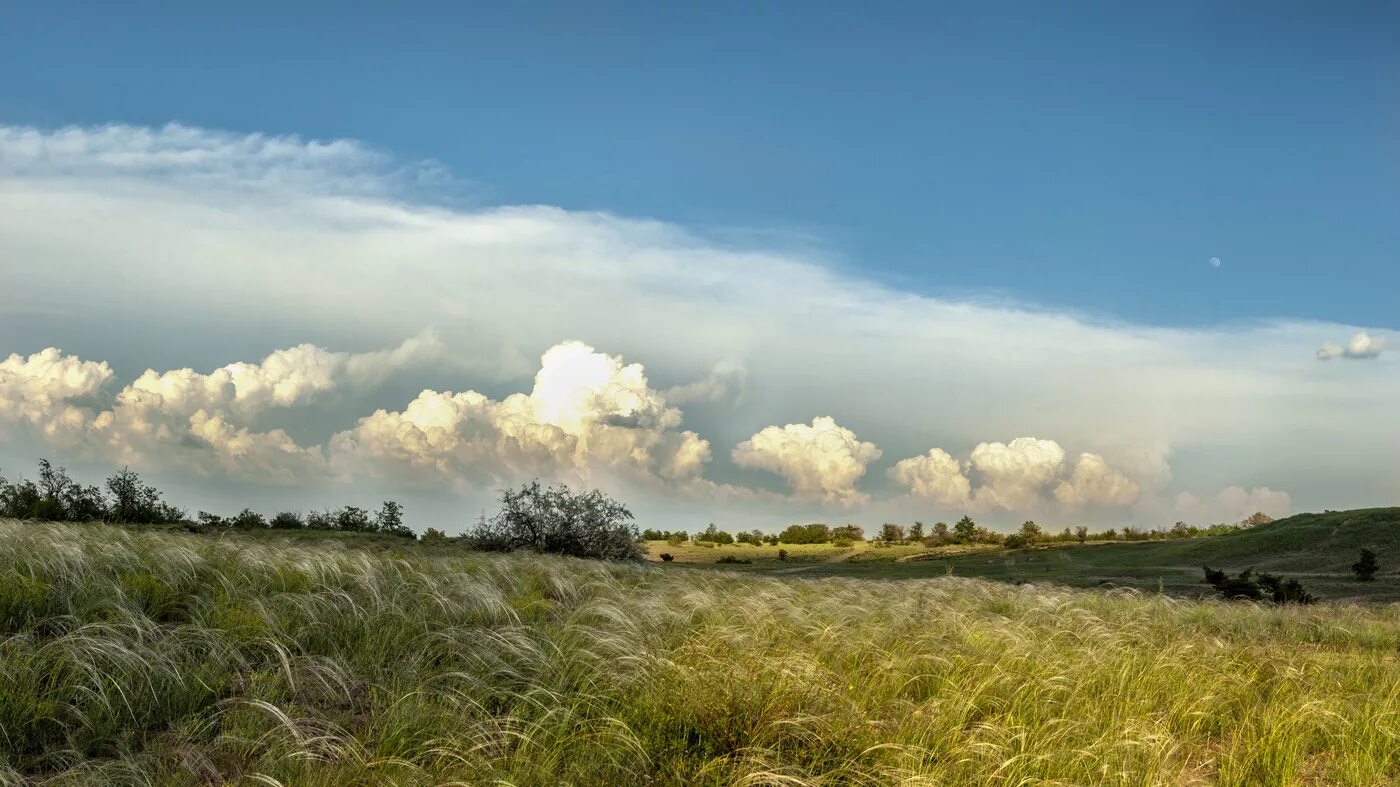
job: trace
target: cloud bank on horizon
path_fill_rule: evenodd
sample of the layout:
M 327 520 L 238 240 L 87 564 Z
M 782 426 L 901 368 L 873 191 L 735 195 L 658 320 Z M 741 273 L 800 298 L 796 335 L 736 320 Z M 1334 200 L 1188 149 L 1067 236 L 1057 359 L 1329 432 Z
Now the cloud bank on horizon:
M 1007 302 L 942 298 L 891 289 L 784 248 L 737 247 L 661 222 L 541 206 L 453 208 L 433 199 L 434 166 L 403 166 L 357 143 L 227 133 L 182 127 L 114 127 L 0 132 L 0 327 L 13 355 L 0 361 L 0 458 L 10 465 L 40 451 L 77 460 L 128 464 L 172 477 L 213 478 L 253 498 L 267 487 L 372 484 L 405 497 L 445 490 L 471 510 L 502 485 L 537 477 L 601 486 L 629 500 L 647 521 L 684 524 L 697 516 L 738 526 L 773 526 L 800 519 L 908 520 L 976 512 L 994 522 L 1218 520 L 1392 501 L 1400 490 L 1393 459 L 1400 423 L 1393 415 L 1400 378 L 1376 329 L 1292 320 L 1194 329 L 1119 324 Z M 1353 332 L 1346 348 L 1326 342 L 1314 356 L 1375 360 L 1344 368 L 1316 363 L 1309 347 Z

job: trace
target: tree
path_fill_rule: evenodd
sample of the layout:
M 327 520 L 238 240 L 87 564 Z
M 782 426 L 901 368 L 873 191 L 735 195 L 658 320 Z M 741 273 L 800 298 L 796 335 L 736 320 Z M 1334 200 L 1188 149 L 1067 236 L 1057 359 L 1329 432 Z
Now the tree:
M 1004 542 L 1004 546 L 1008 549 L 1017 549 L 1026 547 L 1030 543 L 1026 536 L 1021 531 L 1007 536 Z
M 1074 535 L 1079 544 L 1083 544 L 1088 540 L 1088 527 L 1080 525 L 1074 529 Z
M 1274 518 L 1262 512 L 1255 512 L 1240 523 L 1246 527 L 1251 527 L 1268 524 L 1275 522 Z
M 184 512 L 163 502 L 161 493 L 152 486 L 144 484 L 137 473 L 126 467 L 106 479 L 106 487 L 111 497 L 108 516 L 111 521 L 119 523 L 159 523 L 180 521 L 185 517 Z
M 1368 548 L 1363 548 L 1360 553 L 1360 557 L 1358 561 L 1352 565 L 1352 569 L 1356 575 L 1357 581 L 1367 582 L 1373 581 L 1379 567 L 1375 552 Z
M 978 528 L 975 522 L 968 516 L 964 515 L 954 526 L 954 532 L 958 540 L 964 542 L 972 542 L 976 537 Z
M 928 540 L 935 546 L 942 544 L 947 543 L 951 540 L 949 527 L 945 522 L 939 521 L 934 524 L 931 535 Z
M 909 528 L 908 537 L 911 541 L 922 541 L 925 536 L 925 526 L 921 521 L 917 521 Z
M 414 531 L 403 522 L 403 506 L 395 501 L 384 501 L 375 516 L 374 523 L 374 529 L 384 534 L 408 538 L 416 538 Z
M 421 538 L 424 543 L 442 543 L 448 540 L 447 536 L 443 531 L 430 527 L 426 529 Z
M 632 524 L 633 516 L 627 507 L 597 490 L 575 493 L 563 484 L 546 488 L 536 480 L 515 489 L 502 490 L 500 510 L 489 519 L 483 518 L 464 538 L 467 545 L 476 549 L 491 551 L 531 550 L 537 552 L 616 560 L 637 560 L 641 558 L 637 528 Z
M 348 506 L 336 511 L 334 517 L 335 529 L 347 532 L 369 532 L 373 530 L 374 525 L 367 510 L 354 506 Z
M 278 512 L 269 523 L 271 528 L 276 529 L 298 529 L 302 528 L 306 525 L 299 514 L 291 512 Z
M 864 540 L 864 529 L 858 525 L 851 523 L 835 527 L 830 529 L 830 539 L 845 539 L 851 541 L 859 541 Z
M 832 531 L 826 524 L 818 523 L 814 523 L 806 525 L 793 524 L 780 533 L 778 539 L 780 543 L 791 544 L 804 544 L 827 543 L 832 539 Z
M 900 525 L 893 523 L 886 523 L 882 526 L 881 533 L 881 540 L 887 543 L 892 543 L 904 541 L 906 537 L 905 529 Z
M 261 529 L 267 527 L 267 523 L 261 515 L 254 512 L 250 508 L 245 508 L 238 514 L 226 521 L 227 526 L 239 529 Z
M 1028 544 L 1033 543 L 1041 538 L 1043 534 L 1041 527 L 1033 521 L 1027 520 L 1020 526 L 1020 533 Z

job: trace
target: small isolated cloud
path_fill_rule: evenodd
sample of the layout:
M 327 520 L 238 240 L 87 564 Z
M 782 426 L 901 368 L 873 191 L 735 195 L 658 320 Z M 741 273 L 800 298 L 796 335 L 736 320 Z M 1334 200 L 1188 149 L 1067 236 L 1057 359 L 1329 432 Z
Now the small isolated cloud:
M 1222 267 L 1223 263 L 1219 257 L 1211 256 L 1208 261 L 1210 266 L 1217 269 Z
M 1334 358 L 1341 358 L 1361 360 L 1367 360 L 1376 358 L 1384 351 L 1384 339 L 1380 337 L 1374 337 L 1363 330 L 1353 335 L 1345 347 L 1332 342 L 1327 342 L 1322 345 L 1317 352 L 1317 358 L 1321 360 L 1330 360 Z
M 882 453 L 874 443 L 860 441 L 854 432 L 837 424 L 832 417 L 816 417 L 811 424 L 791 424 L 767 427 L 732 449 L 731 458 L 740 467 L 767 471 L 786 478 L 796 496 L 829 504 L 851 505 L 867 502 L 869 496 L 857 490 L 856 485 L 865 472 L 868 464 L 878 459 Z
M 1257 512 L 1262 512 L 1274 518 L 1286 517 L 1293 513 L 1293 506 L 1290 495 L 1286 492 L 1271 489 L 1267 487 L 1257 487 L 1247 490 L 1239 486 L 1229 486 L 1210 499 L 1204 500 L 1189 492 L 1181 492 L 1176 499 L 1176 508 L 1179 515 L 1196 521 L 1225 522 L 1233 523 L 1241 521 Z
M 724 361 L 715 365 L 707 375 L 701 379 L 666 389 L 665 396 L 667 401 L 677 406 L 697 402 L 721 402 L 726 400 L 736 403 L 742 400 L 747 382 L 747 371 L 743 365 L 734 362 Z

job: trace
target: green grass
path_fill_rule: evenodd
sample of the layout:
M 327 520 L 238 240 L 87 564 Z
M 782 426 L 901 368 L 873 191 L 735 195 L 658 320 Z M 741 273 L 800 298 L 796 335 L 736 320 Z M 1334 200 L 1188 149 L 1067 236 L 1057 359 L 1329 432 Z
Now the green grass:
M 845 560 L 823 559 L 820 553 L 808 555 L 812 562 L 786 565 L 766 560 L 736 568 L 761 573 L 799 570 L 805 576 L 900 579 L 953 575 L 984 578 L 1007 582 L 1050 582 L 1079 587 L 1127 587 L 1193 598 L 1211 592 L 1203 581 L 1202 565 L 1238 571 L 1249 567 L 1295 577 L 1324 599 L 1387 603 L 1400 602 L 1400 507 L 1302 515 L 1228 535 L 1178 540 L 1049 545 L 1021 550 L 998 549 L 950 556 L 947 549 L 931 550 L 904 547 L 860 552 Z M 1383 568 L 1373 583 L 1356 583 L 1350 567 L 1364 546 L 1377 551 Z M 708 561 L 728 552 L 721 548 L 708 551 Z M 661 548 L 651 543 L 648 553 L 655 554 Z M 828 545 L 826 555 L 835 558 L 835 551 Z
M 1347 605 L 1283 608 L 942 577 L 897 582 L 613 564 L 523 555 L 481 555 L 415 546 L 360 548 L 354 539 L 288 539 L 58 524 L 0 523 L 0 783 L 54 784 L 427 785 L 450 784 L 580 785 L 1093 784 L 1383 784 L 1400 780 L 1400 607 Z

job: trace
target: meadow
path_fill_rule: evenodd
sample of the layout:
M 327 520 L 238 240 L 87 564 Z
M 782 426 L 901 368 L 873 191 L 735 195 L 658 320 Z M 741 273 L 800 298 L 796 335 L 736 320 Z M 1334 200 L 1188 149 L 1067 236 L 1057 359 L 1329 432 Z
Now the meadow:
M 676 563 L 764 574 L 881 579 L 913 579 L 944 576 L 978 577 L 1013 583 L 1050 583 L 1087 588 L 1130 588 L 1191 598 L 1212 594 L 1201 571 L 1205 565 L 1237 571 L 1253 568 L 1295 577 L 1325 600 L 1371 603 L 1400 603 L 1400 569 L 1389 556 L 1400 555 L 1400 508 L 1378 508 L 1299 515 L 1223 535 L 1150 541 L 1051 542 L 1013 550 L 990 544 L 949 545 L 930 548 L 917 543 L 886 546 L 863 540 L 842 548 L 831 544 L 753 546 L 740 544 L 711 547 L 688 542 L 677 547 L 659 540 L 647 543 L 647 558 L 657 560 L 662 553 L 671 553 Z M 1357 582 L 1351 568 L 1363 547 L 1375 550 L 1384 557 L 1381 570 L 1373 582 Z M 747 563 L 715 563 L 726 555 Z M 787 551 L 780 561 L 779 549 Z
M 941 576 L 900 580 L 762 574 L 518 554 L 479 554 L 448 545 L 231 532 L 215 535 L 85 524 L 0 521 L 0 784 L 267 785 L 1031 784 L 1385 784 L 1400 779 L 1400 607 L 1331 604 L 1279 607 Z

